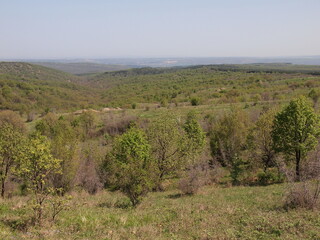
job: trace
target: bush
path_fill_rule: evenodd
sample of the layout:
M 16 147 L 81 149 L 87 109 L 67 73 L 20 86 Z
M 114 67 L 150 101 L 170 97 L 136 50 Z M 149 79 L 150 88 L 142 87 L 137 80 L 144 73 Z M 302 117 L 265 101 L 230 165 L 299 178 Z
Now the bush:
M 257 180 L 260 185 L 266 185 L 283 182 L 284 180 L 284 176 L 277 171 L 277 169 L 272 168 L 270 169 L 265 170 L 267 171 L 259 172 L 257 175 Z
M 184 193 L 182 194 L 192 195 L 197 193 L 200 188 L 210 182 L 210 175 L 209 168 L 208 164 L 202 163 L 204 164 L 197 164 L 191 167 L 187 172 L 185 177 L 180 180 L 179 185 L 179 189 Z
M 248 163 L 241 158 L 240 158 L 237 156 L 235 156 L 230 169 L 230 176 L 232 180 L 232 184 L 235 185 L 239 185 L 241 181 L 241 178 L 246 170 L 248 166 Z
M 200 105 L 200 99 L 195 97 L 190 100 L 192 106 L 196 106 Z
M 112 160 L 108 164 L 112 164 L 111 169 L 114 168 L 114 186 L 126 195 L 131 200 L 133 207 L 140 203 L 143 197 L 152 189 L 154 178 L 152 175 L 153 171 L 150 153 L 150 146 L 143 131 L 132 126 L 127 132 L 122 135 L 117 137 L 115 140 L 110 156 Z
M 79 186 L 90 194 L 95 194 L 104 187 L 100 179 L 98 172 L 98 164 L 101 160 L 99 154 L 102 155 L 99 151 L 98 147 L 92 144 L 88 144 L 90 145 L 84 147 L 82 151 L 81 156 L 82 160 L 75 179 L 76 185 Z
M 285 208 L 299 208 L 314 209 L 319 206 L 320 190 L 320 180 L 315 180 L 317 181 L 308 181 L 300 183 L 293 184 L 289 190 L 286 196 L 285 203 Z

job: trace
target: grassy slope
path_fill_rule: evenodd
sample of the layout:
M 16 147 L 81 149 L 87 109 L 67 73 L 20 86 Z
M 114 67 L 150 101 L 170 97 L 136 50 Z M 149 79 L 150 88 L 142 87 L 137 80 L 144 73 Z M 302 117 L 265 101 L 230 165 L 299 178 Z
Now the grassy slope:
M 76 195 L 72 201 L 71 208 L 60 215 L 56 224 L 51 226 L 48 222 L 41 229 L 29 228 L 27 232 L 19 231 L 14 232 L 10 226 L 10 220 L 16 219 L 19 214 L 23 215 L 22 205 L 25 204 L 25 198 L 19 198 L 12 200 L 2 201 L 0 211 L 0 239 L 7 239 L 11 236 L 20 239 L 130 239 L 286 239 L 290 240 L 299 239 L 320 239 L 320 219 L 319 212 L 306 211 L 301 209 L 285 211 L 282 207 L 283 191 L 284 185 L 275 185 L 266 187 L 244 187 L 222 188 L 211 186 L 203 188 L 197 196 L 180 196 L 176 190 L 149 194 L 145 201 L 136 209 L 124 209 L 115 207 L 115 203 L 124 197 L 117 193 L 102 192 L 95 196 L 81 195 Z

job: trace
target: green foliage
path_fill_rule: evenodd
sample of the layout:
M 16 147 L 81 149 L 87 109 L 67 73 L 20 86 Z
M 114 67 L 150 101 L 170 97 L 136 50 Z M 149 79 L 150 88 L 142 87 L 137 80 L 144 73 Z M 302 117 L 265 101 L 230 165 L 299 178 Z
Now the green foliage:
M 21 117 L 17 113 L 10 110 L 2 110 L 4 111 L 0 111 L 0 125 L 7 124 L 9 124 L 13 126 L 16 130 L 21 132 L 22 133 L 26 131 L 25 125 Z
M 189 112 L 187 116 L 186 122 L 184 123 L 183 128 L 185 130 L 186 134 L 186 138 L 188 149 L 188 154 L 190 154 L 192 159 L 193 158 L 199 155 L 203 150 L 205 146 L 206 142 L 206 136 L 202 128 L 198 122 L 196 116 L 194 112 Z
M 193 99 L 192 97 L 190 101 L 192 106 L 196 106 L 200 105 L 200 99 L 196 97 L 193 97 Z
M 248 166 L 248 165 L 247 161 L 244 160 L 236 155 L 235 155 L 232 160 L 232 163 L 230 169 L 230 176 L 232 180 L 232 184 L 235 185 L 239 185 L 241 182 L 241 178 L 246 170 Z
M 305 97 L 300 97 L 296 99 L 291 101 L 282 111 L 278 113 L 275 117 L 272 133 L 273 143 L 274 141 L 274 147 L 277 152 L 281 152 L 285 154 L 289 160 L 295 160 L 296 170 L 296 177 L 299 181 L 300 173 L 300 161 L 305 159 L 306 155 L 310 150 L 314 149 L 317 144 L 317 138 L 320 134 L 319 121 L 319 117 L 315 114 L 314 110 L 310 104 Z
M 259 166 L 262 166 L 264 170 L 270 167 L 274 167 L 276 158 L 276 154 L 273 147 L 273 143 L 271 134 L 273 126 L 274 117 L 276 113 L 276 109 L 272 109 L 263 113 L 256 122 L 254 126 L 251 128 L 247 139 L 248 139 L 247 144 L 250 151 L 251 157 L 257 162 Z
M 241 151 L 245 148 L 247 132 L 248 132 L 249 122 L 247 114 L 242 110 L 236 109 L 232 109 L 231 112 L 227 113 L 215 123 L 210 133 L 210 141 L 211 153 L 214 158 L 224 166 L 232 166 L 236 158 L 241 156 Z
M 150 191 L 153 186 L 152 169 L 152 163 L 150 153 L 150 146 L 143 131 L 134 127 L 132 127 L 124 134 L 116 138 L 112 148 L 111 157 L 113 161 L 115 172 L 115 180 L 114 185 L 120 189 L 125 194 L 129 197 L 134 207 L 135 206 L 140 203 L 143 197 Z
M 179 123 L 177 118 L 173 116 L 164 115 L 153 121 L 148 129 L 148 138 L 151 144 L 152 148 L 153 157 L 155 160 L 156 172 L 158 175 L 157 185 L 161 190 L 161 183 L 164 178 L 175 174 L 175 173 L 186 165 L 186 162 L 188 154 L 188 148 L 186 139 L 186 135 Z M 191 129 L 190 134 L 191 136 Z
M 12 170 L 16 165 L 19 158 L 20 153 L 22 145 L 24 141 L 24 138 L 22 134 L 19 130 L 19 128 L 15 128 L 14 126 L 6 122 L 5 122 L 0 125 L 0 173 L 1 195 L 2 199 L 5 194 L 5 188 L 7 179 L 10 175 Z
M 93 112 L 89 111 L 84 111 L 79 117 L 78 122 L 80 126 L 83 131 L 83 137 L 82 135 L 83 140 L 85 140 L 90 137 L 90 136 L 93 132 L 95 128 L 96 118 Z
M 35 128 L 43 135 L 47 136 L 51 141 L 51 152 L 53 157 L 61 160 L 61 174 L 53 174 L 52 179 L 54 187 L 61 188 L 65 191 L 69 191 L 72 187 L 74 178 L 79 164 L 79 161 L 77 155 L 78 144 L 79 142 L 80 129 L 72 126 L 73 118 L 65 118 L 59 117 L 52 113 L 48 113 L 41 121 L 38 121 Z
M 88 86 L 84 87 L 79 84 L 80 78 L 70 74 L 65 73 L 41 66 L 25 63 L 14 63 L 0 62 L 0 109 L 9 109 L 26 113 L 33 111 L 42 112 L 46 109 L 50 110 L 66 110 L 71 111 L 75 109 L 79 109 L 84 107 L 92 107 L 92 106 L 102 104 L 101 100 L 96 104 L 89 104 L 89 100 L 92 103 L 97 101 L 99 98 L 99 89 L 93 90 Z
M 317 104 L 320 96 L 320 91 L 318 90 L 313 89 L 308 93 L 308 97 L 311 98 L 315 106 Z
M 260 185 L 267 185 L 276 183 L 280 183 L 284 181 L 284 176 L 280 173 L 279 173 L 278 169 L 274 168 L 269 168 L 263 171 L 258 172 L 257 176 L 257 180 Z
M 49 178 L 51 174 L 57 173 L 61 172 L 60 160 L 54 158 L 51 153 L 51 145 L 49 141 L 46 137 L 39 134 L 40 133 L 34 133 L 28 140 L 23 150 L 23 154 L 20 156 L 17 171 L 17 175 L 27 183 L 28 188 L 32 193 L 34 197 L 35 202 L 33 206 L 34 214 L 34 220 L 40 224 L 43 217 L 43 211 L 44 203 L 50 193 L 54 192 L 54 189 L 51 188 L 49 184 Z

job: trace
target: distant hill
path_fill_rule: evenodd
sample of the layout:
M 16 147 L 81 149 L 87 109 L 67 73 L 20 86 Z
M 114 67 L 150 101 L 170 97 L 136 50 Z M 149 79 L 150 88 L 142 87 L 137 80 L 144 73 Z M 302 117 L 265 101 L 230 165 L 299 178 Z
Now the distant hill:
M 0 62 L 0 109 L 9 109 L 19 111 L 23 113 L 34 111 L 40 112 L 48 109 L 60 111 L 92 107 L 99 103 L 99 89 L 92 90 L 89 86 L 84 87 L 77 83 L 80 79 L 80 78 L 71 74 L 41 66 L 27 63 L 17 62 Z
M 78 75 L 86 74 L 99 73 L 113 71 L 117 71 L 129 69 L 130 67 L 124 65 L 114 64 L 101 64 L 97 63 L 81 62 L 70 63 L 52 62 L 34 62 L 35 64 L 51 68 L 65 72 Z
M 34 79 L 34 80 L 38 79 L 52 81 L 57 81 L 72 82 L 70 81 L 77 79 L 74 75 L 59 71 L 46 67 L 28 63 L 20 62 L 0 62 L 0 74 L 7 74 L 15 77 L 21 80 L 28 79 Z

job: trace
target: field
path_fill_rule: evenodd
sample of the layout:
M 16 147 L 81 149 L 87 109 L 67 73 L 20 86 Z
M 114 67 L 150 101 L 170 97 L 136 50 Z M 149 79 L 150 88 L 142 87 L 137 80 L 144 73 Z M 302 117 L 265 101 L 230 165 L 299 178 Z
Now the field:
M 134 209 L 126 206 L 126 199 L 119 193 L 104 191 L 95 196 L 91 196 L 87 194 L 75 193 L 69 209 L 65 211 L 59 216 L 55 225 L 49 222 L 44 223 L 43 228 L 31 227 L 24 230 L 23 223 L 17 219 L 25 214 L 24 207 L 27 202 L 27 197 L 19 197 L 1 202 L 0 239 L 151 239 L 267 239 L 320 239 L 320 220 L 319 213 L 300 209 L 285 211 L 282 205 L 284 185 L 274 185 L 266 187 L 237 187 L 227 188 L 219 186 L 210 186 L 203 188 L 196 196 L 182 196 L 178 190 L 169 190 L 165 192 L 150 193 L 143 203 Z M 21 227 L 22 231 L 13 229 Z

